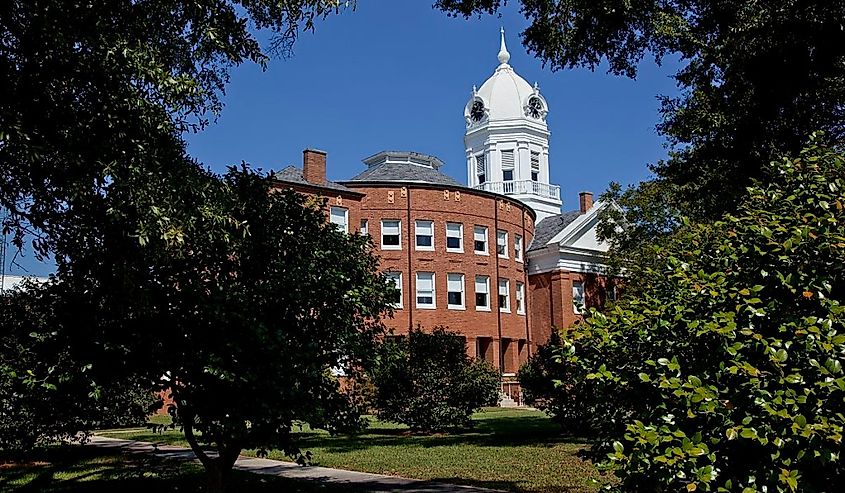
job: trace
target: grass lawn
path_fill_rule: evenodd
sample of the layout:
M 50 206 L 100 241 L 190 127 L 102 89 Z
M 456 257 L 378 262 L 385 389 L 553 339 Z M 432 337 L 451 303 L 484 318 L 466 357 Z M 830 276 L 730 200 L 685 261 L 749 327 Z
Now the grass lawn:
M 52 448 L 39 454 L 26 463 L 12 462 L 0 463 L 0 491 L 6 492 L 83 493 L 147 493 L 159 491 L 170 491 L 187 493 L 204 492 L 205 481 L 202 467 L 196 464 L 165 460 L 145 455 L 117 455 L 113 452 L 75 446 Z M 339 492 L 337 485 L 327 486 L 235 471 L 228 491 L 248 493 L 277 493 L 281 491 L 297 493 L 318 493 Z M 352 493 L 354 490 L 339 490 L 344 493 Z
M 408 434 L 406 427 L 373 420 L 365 433 L 355 436 L 330 436 L 326 432 L 304 428 L 297 433 L 301 448 L 312 452 L 314 465 L 416 478 L 523 492 L 564 492 L 571 493 L 592 492 L 597 489 L 592 480 L 601 479 L 591 464 L 580 459 L 576 454 L 586 446 L 583 441 L 560 436 L 556 425 L 541 412 L 531 410 L 491 408 L 473 416 L 477 427 L 469 432 L 451 435 L 417 436 Z M 175 430 L 159 435 L 142 429 L 102 431 L 100 435 L 153 442 L 185 445 L 181 433 Z M 271 453 L 269 458 L 289 460 L 280 453 Z

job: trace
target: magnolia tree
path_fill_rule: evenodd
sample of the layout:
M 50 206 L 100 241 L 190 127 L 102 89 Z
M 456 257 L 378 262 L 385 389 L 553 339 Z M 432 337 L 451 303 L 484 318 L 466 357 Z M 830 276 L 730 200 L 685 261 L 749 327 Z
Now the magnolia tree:
M 222 178 L 186 166 L 180 188 L 165 189 L 178 196 L 182 206 L 168 219 L 181 226 L 177 235 L 153 237 L 142 241 L 125 229 L 136 207 L 144 209 L 140 197 L 130 197 L 115 209 L 121 212 L 95 231 L 77 228 L 75 235 L 67 234 L 79 247 L 73 262 L 61 265 L 58 280 L 60 302 L 54 316 L 61 324 L 41 324 L 45 337 L 62 341 L 61 347 L 84 372 L 69 366 L 60 373 L 75 373 L 93 388 L 127 380 L 149 389 L 167 390 L 176 404 L 169 411 L 208 473 L 209 491 L 223 492 L 233 463 L 242 449 L 279 449 L 301 459 L 290 433 L 295 420 L 334 431 L 359 427 L 358 408 L 343 392 L 331 369 L 344 368 L 351 374 L 367 367 L 383 331 L 382 316 L 389 312 L 392 289 L 380 273 L 368 236 L 346 234 L 327 221 L 322 201 L 287 191 L 271 190 L 271 180 L 245 168 L 232 170 Z M 216 453 L 205 452 L 210 445 Z
M 772 163 L 772 184 L 753 186 L 737 213 L 712 224 L 684 224 L 672 241 L 656 250 L 657 261 L 634 281 L 643 285 L 641 294 L 627 298 L 606 313 L 593 311 L 586 322 L 565 333 L 555 368 L 559 389 L 576 393 L 576 399 L 559 399 L 558 407 L 567 417 L 578 416 L 599 436 L 599 444 L 594 450 L 603 467 L 614 471 L 619 481 L 609 488 L 616 491 L 841 491 L 845 485 L 845 470 L 842 459 L 845 418 L 845 306 L 845 157 L 835 150 L 812 144 L 797 157 Z
M 243 169 L 227 174 L 223 195 L 229 220 L 217 228 L 225 238 L 204 242 L 183 257 L 150 264 L 159 265 L 173 306 L 160 316 L 161 326 L 142 338 L 161 341 L 156 369 L 169 378 L 169 388 L 176 406 L 171 409 L 175 425 L 182 428 L 191 447 L 208 472 L 210 491 L 223 491 L 230 469 L 242 449 L 279 449 L 302 459 L 290 435 L 294 420 L 335 431 L 355 429 L 361 424 L 356 406 L 340 389 L 331 369 L 340 367 L 351 373 L 367 367 L 383 329 L 381 318 L 388 310 L 392 290 L 378 271 L 378 262 L 367 236 L 345 234 L 326 220 L 321 203 L 292 192 L 268 190 L 269 181 Z M 206 454 L 203 444 L 214 445 L 217 455 Z

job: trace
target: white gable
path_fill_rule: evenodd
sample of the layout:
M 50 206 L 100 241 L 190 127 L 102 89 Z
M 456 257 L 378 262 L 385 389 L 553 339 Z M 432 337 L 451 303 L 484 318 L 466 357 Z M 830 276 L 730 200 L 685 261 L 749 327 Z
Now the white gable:
M 565 270 L 575 272 L 599 272 L 605 269 L 605 255 L 609 249 L 609 244 L 598 239 L 599 214 L 608 204 L 598 201 L 588 211 L 574 220 L 548 242 L 546 247 L 529 255 L 530 273 L 548 272 L 554 270 Z M 618 207 L 612 203 L 611 207 Z

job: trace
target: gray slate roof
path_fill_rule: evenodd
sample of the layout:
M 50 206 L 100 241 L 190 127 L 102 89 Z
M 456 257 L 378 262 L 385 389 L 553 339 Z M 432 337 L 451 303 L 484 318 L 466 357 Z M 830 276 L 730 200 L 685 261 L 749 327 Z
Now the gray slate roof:
M 581 215 L 580 210 L 574 210 L 548 217 L 543 219 L 536 225 L 534 237 L 528 249 L 529 251 L 539 249 L 547 245 L 549 241 L 553 238 Z
M 279 171 L 273 173 L 273 178 L 279 181 L 298 184 L 315 187 L 356 193 L 343 185 L 339 183 L 328 181 L 322 185 L 311 183 L 304 179 L 301 169 L 294 166 L 289 166 Z
M 463 187 L 464 186 L 451 177 L 433 168 L 402 163 L 388 163 L 390 162 L 372 166 L 366 170 L 347 181 L 344 183 L 357 182 L 407 182 L 428 183 L 442 185 Z

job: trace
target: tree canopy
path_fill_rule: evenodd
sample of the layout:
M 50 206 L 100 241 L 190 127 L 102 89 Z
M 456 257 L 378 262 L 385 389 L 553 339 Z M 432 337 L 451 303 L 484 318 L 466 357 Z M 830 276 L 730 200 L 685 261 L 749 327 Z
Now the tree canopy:
M 661 119 L 656 128 L 666 139 L 671 152 L 668 160 L 651 164 L 657 179 L 625 194 L 610 194 L 625 206 L 631 205 L 628 223 L 646 226 L 634 236 L 670 223 L 672 229 L 679 213 L 695 219 L 716 219 L 735 208 L 753 179 L 767 179 L 768 162 L 782 155 L 796 154 L 814 131 L 824 131 L 828 142 L 842 141 L 845 130 L 845 3 L 825 0 L 685 0 L 620 2 L 612 0 L 520 0 L 521 11 L 530 23 L 522 34 L 526 48 L 554 70 L 578 67 L 593 69 L 605 66 L 610 73 L 634 78 L 643 59 L 679 61 L 680 69 L 673 75 L 681 92 L 677 97 L 661 97 Z M 438 0 L 435 5 L 452 15 L 468 16 L 499 11 L 504 2 L 497 0 Z M 645 202 L 654 199 L 659 188 L 658 207 L 668 203 L 669 213 L 639 215 Z
M 165 235 L 178 240 L 180 226 L 169 221 L 169 204 L 156 195 L 156 183 L 176 180 L 167 174 L 187 160 L 181 132 L 199 129 L 218 114 L 230 67 L 246 62 L 265 64 L 269 54 L 285 54 L 302 29 L 312 29 L 316 21 L 355 4 L 318 0 L 237 0 L 212 2 L 201 0 L 136 2 L 127 0 L 82 2 L 55 0 L 13 0 L 0 5 L 0 87 L 5 95 L 0 105 L 0 205 L 12 212 L 9 226 L 15 231 L 18 247 L 26 238 L 34 241 L 37 253 L 58 255 L 60 264 L 68 253 L 59 250 L 56 240 L 67 228 L 68 223 L 86 218 L 94 223 L 116 210 L 107 198 L 112 193 L 141 197 L 148 205 L 130 233 L 144 237 Z M 265 51 L 254 36 L 262 29 L 275 33 L 271 44 Z
M 617 491 L 840 491 L 845 485 L 845 470 L 842 465 L 845 406 L 845 214 L 845 155 L 814 142 L 798 156 L 772 163 L 772 181 L 752 187 L 736 213 L 714 223 L 684 222 L 668 244 L 654 246 L 656 262 L 641 271 L 643 291 L 627 296 L 605 314 L 592 310 L 589 318 L 564 335 L 553 368 L 558 384 L 553 409 L 571 423 L 579 419 L 600 438 L 594 456 L 618 476 Z

